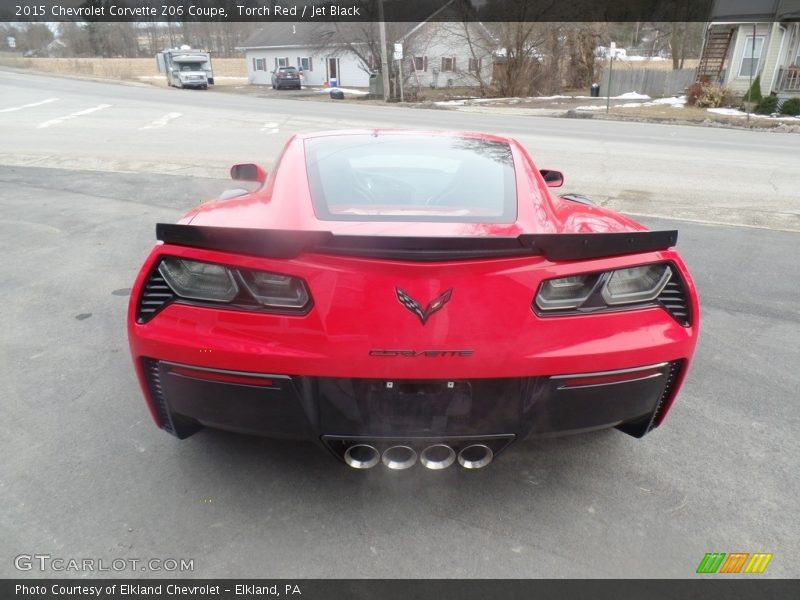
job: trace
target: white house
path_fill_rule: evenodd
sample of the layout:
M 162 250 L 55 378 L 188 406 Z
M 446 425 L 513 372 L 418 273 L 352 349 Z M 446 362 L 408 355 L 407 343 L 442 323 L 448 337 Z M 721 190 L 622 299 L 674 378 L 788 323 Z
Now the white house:
M 240 48 L 244 50 L 249 82 L 258 85 L 270 85 L 272 72 L 282 66 L 294 66 L 302 70 L 304 85 L 319 86 L 335 81 L 337 85 L 345 87 L 368 87 L 370 74 L 380 72 L 379 37 L 376 23 L 339 22 L 335 23 L 271 22 L 248 38 Z M 391 47 L 393 42 L 402 45 L 404 58 L 402 65 L 404 85 L 423 87 L 476 86 L 490 82 L 495 41 L 481 23 L 459 23 L 426 21 L 421 23 L 387 23 L 387 38 Z

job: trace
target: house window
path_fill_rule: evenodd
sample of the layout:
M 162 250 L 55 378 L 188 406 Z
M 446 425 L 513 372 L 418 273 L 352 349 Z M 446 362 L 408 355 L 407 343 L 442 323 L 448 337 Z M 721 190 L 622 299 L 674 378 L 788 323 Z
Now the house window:
M 414 69 L 417 71 L 427 71 L 427 56 L 414 56 Z
M 263 58 L 253 58 L 253 67 L 255 71 L 265 71 L 266 69 L 266 60 Z
M 469 58 L 469 65 L 468 70 L 472 73 L 479 73 L 481 69 L 481 58 Z
M 441 62 L 442 63 L 441 70 L 443 72 L 451 72 L 455 71 L 455 57 L 442 57 Z
M 798 46 L 797 54 L 795 58 L 795 63 L 794 61 L 795 66 L 800 67 L 800 46 Z
M 281 67 L 285 67 L 289 66 L 289 58 L 287 57 L 276 57 L 275 60 L 275 64 L 276 70 Z
M 756 76 L 760 59 L 765 38 L 764 36 L 756 36 L 754 46 L 753 35 L 745 36 L 745 42 L 740 70 L 739 71 L 739 77 L 743 77 Z
M 298 69 L 305 71 L 313 71 L 313 62 L 311 57 L 298 57 Z

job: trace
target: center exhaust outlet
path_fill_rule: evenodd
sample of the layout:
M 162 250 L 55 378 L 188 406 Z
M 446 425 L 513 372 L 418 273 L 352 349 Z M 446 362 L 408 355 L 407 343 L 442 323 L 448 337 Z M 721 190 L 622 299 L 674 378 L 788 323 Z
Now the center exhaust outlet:
M 473 444 L 463 448 L 458 455 L 458 461 L 465 469 L 478 469 L 486 466 L 493 460 L 493 451 L 487 446 L 483 444 Z
M 450 466 L 455 462 L 456 454 L 454 450 L 449 446 L 445 444 L 434 444 L 424 449 L 420 455 L 420 461 L 424 467 L 433 470 L 439 470 L 444 469 Z
M 415 450 L 408 446 L 400 445 L 387 448 L 383 453 L 382 461 L 387 468 L 394 470 L 403 470 L 411 467 L 417 462 L 417 454 Z
M 344 460 L 346 464 L 355 469 L 368 469 L 377 465 L 380 459 L 380 454 L 375 447 L 367 444 L 356 444 L 347 448 L 344 454 Z

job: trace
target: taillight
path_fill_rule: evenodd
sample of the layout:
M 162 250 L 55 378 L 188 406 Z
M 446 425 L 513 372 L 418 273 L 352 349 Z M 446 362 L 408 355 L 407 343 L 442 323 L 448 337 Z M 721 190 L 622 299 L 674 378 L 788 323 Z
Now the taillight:
M 283 274 L 252 269 L 248 269 L 174 257 L 164 257 L 158 267 L 158 271 L 174 294 L 179 298 L 189 300 L 250 309 L 262 307 L 277 312 L 303 312 L 310 307 L 311 299 L 307 286 L 302 279 Z
M 673 267 L 666 263 L 657 263 L 607 271 L 575 275 L 546 280 L 542 282 L 534 299 L 534 309 L 543 314 L 556 314 L 590 312 L 631 305 L 646 305 L 654 303 L 674 275 Z

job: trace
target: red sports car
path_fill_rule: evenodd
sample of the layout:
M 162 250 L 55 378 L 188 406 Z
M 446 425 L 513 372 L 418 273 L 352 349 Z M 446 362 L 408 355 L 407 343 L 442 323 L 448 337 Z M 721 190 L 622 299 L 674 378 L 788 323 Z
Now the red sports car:
M 392 470 L 420 465 L 441 470 L 456 462 L 467 468 L 481 468 L 515 440 L 613 427 L 639 438 L 662 423 L 687 372 L 697 340 L 699 311 L 695 288 L 675 246 L 677 231 L 649 231 L 636 221 L 597 206 L 581 195 L 550 195 L 564 180 L 559 172 L 539 170 L 524 148 L 512 139 L 487 134 L 366 130 L 313 133 L 290 138 L 271 175 L 252 163 L 232 167 L 232 178 L 262 183 L 256 191 L 241 190 L 192 210 L 176 224 L 157 224 L 157 243 L 142 267 L 131 296 L 128 325 L 131 350 L 139 380 L 156 425 L 182 439 L 205 426 L 274 437 L 313 440 L 352 467 L 365 470 L 381 462 Z

